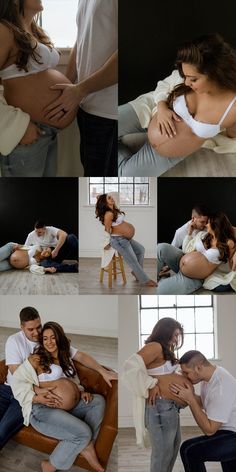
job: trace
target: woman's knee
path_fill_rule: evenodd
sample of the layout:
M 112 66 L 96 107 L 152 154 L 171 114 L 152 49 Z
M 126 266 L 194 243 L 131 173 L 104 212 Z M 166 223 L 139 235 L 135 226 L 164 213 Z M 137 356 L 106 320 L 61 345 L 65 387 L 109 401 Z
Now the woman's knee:
M 162 258 L 168 252 L 171 245 L 168 243 L 158 243 L 157 248 L 157 256 L 158 258 Z
M 102 417 L 104 416 L 105 409 L 106 403 L 105 399 L 102 395 L 98 394 L 94 394 L 93 399 L 93 403 L 94 407 L 96 407 Z

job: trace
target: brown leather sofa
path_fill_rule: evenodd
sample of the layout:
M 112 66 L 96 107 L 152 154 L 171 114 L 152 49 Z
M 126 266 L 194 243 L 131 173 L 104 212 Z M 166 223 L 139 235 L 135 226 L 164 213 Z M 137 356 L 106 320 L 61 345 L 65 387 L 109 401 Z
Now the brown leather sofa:
M 117 432 L 117 399 L 118 381 L 112 381 L 112 389 L 108 386 L 100 374 L 92 370 L 85 367 L 76 361 L 75 366 L 82 385 L 91 393 L 98 393 L 103 395 L 106 400 L 106 406 L 104 418 L 96 441 L 95 446 L 98 458 L 103 467 L 106 468 L 106 467 Z M 58 443 L 58 440 L 50 438 L 39 433 L 31 426 L 26 427 L 24 425 L 19 432 L 13 436 L 14 440 L 21 444 L 32 448 L 44 453 L 50 454 Z M 74 463 L 82 468 L 92 471 L 91 467 L 83 457 L 78 456 Z M 4 383 L 7 375 L 7 368 L 3 359 L 0 363 L 0 383 Z

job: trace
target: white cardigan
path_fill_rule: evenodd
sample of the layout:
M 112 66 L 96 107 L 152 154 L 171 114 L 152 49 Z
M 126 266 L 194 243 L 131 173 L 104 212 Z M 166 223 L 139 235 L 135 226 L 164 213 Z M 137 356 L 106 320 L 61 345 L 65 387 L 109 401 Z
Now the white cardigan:
M 152 376 L 148 375 L 146 367 L 144 362 L 142 358 L 139 354 L 133 354 L 129 359 L 125 361 L 124 366 L 124 372 L 121 378 L 124 383 L 128 389 L 132 392 L 133 408 L 133 419 L 135 427 L 136 433 L 136 439 L 138 447 L 148 447 L 150 444 L 149 435 L 147 430 L 145 426 L 145 399 L 147 399 L 149 395 L 149 389 L 154 387 L 157 383 L 157 379 L 153 378 Z
M 0 89 L 0 154 L 6 156 L 11 153 L 21 140 L 25 133 L 30 121 L 30 116 L 18 108 L 14 108 L 14 107 L 7 104 L 6 101 L 2 95 Z
M 32 403 L 35 393 L 33 389 L 33 385 L 39 386 L 39 383 L 36 371 L 28 360 L 27 358 L 15 371 L 12 378 L 12 383 L 11 387 L 15 398 L 17 399 L 19 403 L 22 408 L 22 412 L 24 420 L 24 425 L 28 427 L 29 423 L 30 416 L 32 409 Z
M 152 117 L 157 111 L 157 105 L 159 101 L 166 101 L 170 93 L 174 88 L 177 84 L 183 83 L 183 79 L 179 74 L 178 70 L 174 70 L 171 75 L 164 79 L 158 82 L 155 90 L 151 92 L 142 95 L 138 97 L 134 100 L 129 102 L 131 104 L 135 111 L 143 128 L 148 128 L 150 122 Z M 201 147 L 211 149 L 218 153 L 230 153 L 236 152 L 236 138 L 230 138 L 227 136 L 225 131 L 219 132 L 219 134 L 212 138 L 207 139 Z

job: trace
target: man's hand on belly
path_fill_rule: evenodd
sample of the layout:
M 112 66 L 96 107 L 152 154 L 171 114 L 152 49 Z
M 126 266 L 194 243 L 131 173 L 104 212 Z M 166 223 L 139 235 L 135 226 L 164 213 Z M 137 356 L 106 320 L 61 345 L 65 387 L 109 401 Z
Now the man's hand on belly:
M 80 88 L 79 84 L 56 84 L 50 87 L 53 90 L 62 90 L 61 96 L 49 105 L 44 109 L 44 113 L 45 118 L 50 119 L 61 121 L 68 116 L 68 114 L 78 107 L 85 95 L 84 91 Z
M 28 126 L 23 137 L 22 138 L 19 144 L 25 145 L 29 145 L 35 142 L 39 139 L 40 136 L 45 134 L 45 132 L 32 122 L 30 121 Z

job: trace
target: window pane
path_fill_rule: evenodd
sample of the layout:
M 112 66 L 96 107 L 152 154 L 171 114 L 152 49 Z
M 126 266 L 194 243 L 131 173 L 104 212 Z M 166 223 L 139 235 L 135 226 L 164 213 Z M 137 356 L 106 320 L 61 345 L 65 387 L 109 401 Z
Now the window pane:
M 197 334 L 196 337 L 196 349 L 203 353 L 204 354 L 206 358 L 210 359 L 214 357 L 214 341 L 213 334 Z
M 178 356 L 179 358 L 186 352 L 190 350 L 195 349 L 195 338 L 194 334 L 186 334 L 184 337 L 184 343 L 182 347 L 182 348 L 177 351 L 178 352 Z
M 134 203 L 133 200 L 133 185 L 131 184 L 123 184 L 121 185 L 120 186 L 120 203 L 124 205 L 131 205 Z
M 149 178 L 147 177 L 135 177 L 135 182 L 138 183 L 147 183 L 149 182 Z
M 118 178 L 116 177 L 109 177 L 105 178 L 105 183 L 118 183 Z
M 194 306 L 194 295 L 178 295 L 177 298 L 177 306 Z
M 157 307 L 157 295 L 144 295 L 142 296 L 141 297 L 141 307 Z
M 194 307 L 193 309 L 189 308 L 183 309 L 179 308 L 177 311 L 177 320 L 183 325 L 184 329 L 184 333 L 192 333 L 195 331 L 194 326 Z
M 104 181 L 103 177 L 91 177 L 90 180 L 90 184 L 97 183 L 103 183 L 103 179 Z
M 44 9 L 42 15 L 42 25 L 43 29 L 47 32 L 56 47 L 66 48 L 67 47 L 71 47 L 75 44 L 77 33 L 76 19 L 78 0 L 43 0 Z
M 90 186 L 90 204 L 96 204 L 97 198 L 97 196 L 104 193 L 104 189 L 103 185 L 98 184 L 94 184 Z
M 173 309 L 169 308 L 171 309 L 166 310 L 168 309 L 159 309 L 159 319 L 166 317 L 170 317 L 176 319 L 176 310 L 174 307 Z
M 210 295 L 196 295 L 195 298 L 195 304 L 199 306 L 208 306 L 212 305 L 212 296 Z
M 145 344 L 145 342 L 148 337 L 148 335 L 142 335 L 141 338 L 141 346 L 142 348 Z
M 176 306 L 176 296 L 174 295 L 161 295 L 163 296 L 159 296 L 159 306 L 162 307 L 166 306 L 167 307 Z
M 154 310 L 150 309 L 151 310 L 142 310 L 141 313 L 141 332 L 144 334 L 150 334 L 152 331 L 157 321 L 157 310 L 153 309 Z
M 119 183 L 132 183 L 134 182 L 134 178 L 132 177 L 120 177 L 119 181 L 121 182 Z
M 213 332 L 213 315 L 212 308 L 208 307 L 210 308 L 196 308 L 196 331 L 199 332 Z
M 143 184 L 145 185 L 135 185 L 135 202 L 133 203 L 140 205 L 148 205 L 149 201 L 149 189 L 147 184 Z
M 113 183 L 107 184 L 106 182 L 105 187 L 105 193 L 109 193 L 116 192 L 118 194 L 118 185 L 117 183 Z M 117 195 L 116 201 L 118 198 L 119 200 L 119 195 Z

